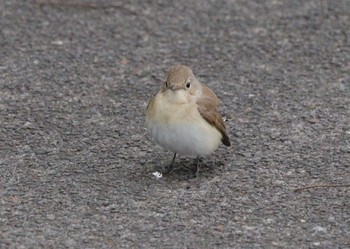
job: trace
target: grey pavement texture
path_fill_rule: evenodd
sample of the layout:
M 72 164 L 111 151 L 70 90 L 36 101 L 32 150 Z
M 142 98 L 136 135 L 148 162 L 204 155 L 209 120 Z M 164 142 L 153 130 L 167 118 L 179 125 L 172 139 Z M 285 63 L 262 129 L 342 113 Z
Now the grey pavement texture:
M 251 1 L 240 0 L 224 1 L 92 1 L 0 0 L 0 248 L 350 248 L 350 1 L 289 0 Z M 202 159 L 199 178 L 189 177 L 195 158 L 180 156 L 171 174 L 158 180 L 151 173 L 170 162 L 171 154 L 152 143 L 146 132 L 144 112 L 148 102 L 163 81 L 168 67 L 178 63 L 188 64 L 200 80 L 214 90 L 222 100 L 220 111 L 224 115 L 233 146 L 229 148 L 222 146 L 212 155 Z M 315 186 L 297 192 L 293 190 L 306 186 Z

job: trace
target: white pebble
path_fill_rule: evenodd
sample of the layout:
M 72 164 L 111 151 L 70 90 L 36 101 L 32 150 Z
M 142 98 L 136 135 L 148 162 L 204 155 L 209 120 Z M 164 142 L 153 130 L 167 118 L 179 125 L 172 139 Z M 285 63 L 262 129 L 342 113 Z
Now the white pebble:
M 157 171 L 157 172 L 152 173 L 156 178 L 157 179 L 162 178 L 162 173 L 161 173 Z

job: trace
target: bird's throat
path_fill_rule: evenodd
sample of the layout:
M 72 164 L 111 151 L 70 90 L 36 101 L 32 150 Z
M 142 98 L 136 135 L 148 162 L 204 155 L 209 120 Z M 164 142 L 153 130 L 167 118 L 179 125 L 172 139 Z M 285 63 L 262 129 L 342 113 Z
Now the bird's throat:
M 190 101 L 190 97 L 191 97 L 185 90 L 181 89 L 174 90 L 168 89 L 167 90 L 163 92 L 163 99 L 170 104 L 176 105 L 180 105 L 188 103 Z

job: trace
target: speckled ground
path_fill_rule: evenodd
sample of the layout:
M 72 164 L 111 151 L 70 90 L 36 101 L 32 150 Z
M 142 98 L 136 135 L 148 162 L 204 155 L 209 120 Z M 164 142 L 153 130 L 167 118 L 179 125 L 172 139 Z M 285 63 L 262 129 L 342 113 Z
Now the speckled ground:
M 350 5 L 348 0 L 330 1 L 243 1 L 168 1 L 98 1 L 0 0 L 0 248 L 350 248 Z M 177 62 L 189 65 L 200 80 L 213 89 L 222 100 L 220 110 L 225 118 L 233 146 L 228 149 L 222 145 L 212 156 L 203 159 L 198 179 L 189 177 L 194 158 L 179 157 L 171 174 L 158 180 L 152 174 L 153 170 L 170 162 L 171 154 L 154 145 L 146 134 L 144 112 L 148 102 L 164 79 L 166 70 Z M 296 188 L 314 185 L 331 185 L 296 192 Z

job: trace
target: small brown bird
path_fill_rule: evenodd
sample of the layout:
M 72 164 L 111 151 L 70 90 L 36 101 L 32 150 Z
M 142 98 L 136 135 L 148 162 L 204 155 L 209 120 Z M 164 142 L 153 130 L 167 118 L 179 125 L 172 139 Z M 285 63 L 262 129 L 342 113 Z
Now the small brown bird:
M 198 81 L 190 68 L 184 65 L 174 65 L 168 72 L 167 79 L 161 88 L 148 104 L 146 112 L 146 124 L 149 132 L 155 142 L 167 149 L 175 153 L 171 163 L 163 172 L 163 174 L 169 173 L 172 169 L 177 154 L 192 155 L 197 156 L 196 171 L 198 170 L 199 157 L 209 155 L 218 147 L 221 142 L 227 146 L 231 145 L 224 122 L 217 109 L 219 100 L 212 90 Z

